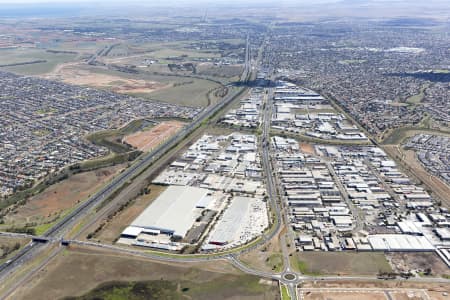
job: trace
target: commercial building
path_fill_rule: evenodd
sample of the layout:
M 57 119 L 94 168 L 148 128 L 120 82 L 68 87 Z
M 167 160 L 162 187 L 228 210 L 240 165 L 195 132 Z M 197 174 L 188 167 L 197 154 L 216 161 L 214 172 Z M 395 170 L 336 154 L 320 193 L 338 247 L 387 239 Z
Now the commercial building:
M 208 195 L 209 191 L 202 188 L 186 186 L 169 186 L 160 196 L 139 215 L 123 233 L 128 237 L 137 236 L 142 232 L 153 234 L 163 234 L 179 238 L 184 238 L 186 234 L 195 222 L 196 219 L 200 216 L 204 206 L 204 200 Z
M 261 234 L 268 225 L 268 219 L 266 209 L 266 204 L 261 198 L 255 197 L 236 196 L 232 198 L 230 205 L 225 211 L 208 238 L 208 243 L 203 246 L 204 251 L 225 246 L 230 247 L 246 243 Z
M 413 251 L 421 252 L 426 251 L 434 251 L 435 247 L 423 236 L 418 236 L 402 234 L 380 234 L 376 235 L 372 235 L 368 237 L 369 242 L 371 246 L 374 251 L 400 251 L 404 252 Z

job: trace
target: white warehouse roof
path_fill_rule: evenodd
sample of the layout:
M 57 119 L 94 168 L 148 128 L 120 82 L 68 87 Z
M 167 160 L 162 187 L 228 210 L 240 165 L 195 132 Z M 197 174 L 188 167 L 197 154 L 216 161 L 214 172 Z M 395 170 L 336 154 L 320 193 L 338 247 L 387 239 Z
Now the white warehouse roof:
M 197 203 L 201 202 L 203 198 L 207 196 L 209 190 L 201 188 L 185 186 L 170 186 L 133 221 L 131 226 L 144 228 L 147 229 L 159 230 L 163 232 L 172 233 L 177 236 L 184 237 L 189 229 L 190 229 L 201 212 L 201 210 L 196 208 Z
M 436 248 L 423 236 L 417 236 L 402 234 L 378 234 L 376 235 L 370 235 L 368 238 L 370 244 L 375 251 L 431 251 Z
M 209 243 L 212 244 L 223 245 L 237 241 L 241 238 L 238 234 L 242 234 L 242 230 L 248 223 L 250 219 L 251 207 L 251 203 L 256 199 L 247 197 L 237 196 L 232 199 L 232 201 L 230 205 L 225 211 L 221 219 L 217 224 L 211 234 L 209 238 Z

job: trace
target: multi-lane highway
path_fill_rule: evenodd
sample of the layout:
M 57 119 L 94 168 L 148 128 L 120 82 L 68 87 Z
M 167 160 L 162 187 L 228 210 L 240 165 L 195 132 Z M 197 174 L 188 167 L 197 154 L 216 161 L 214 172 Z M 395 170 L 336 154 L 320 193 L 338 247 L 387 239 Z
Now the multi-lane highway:
M 163 156 L 207 120 L 227 106 L 241 94 L 243 90 L 234 90 L 221 101 L 216 104 L 209 106 L 196 116 L 192 122 L 154 150 L 139 157 L 133 165 L 116 177 L 103 188 L 77 207 L 71 212 L 48 230 L 42 237 L 52 239 L 62 238 L 71 228 L 96 207 L 111 196 L 115 192 Z M 35 257 L 46 247 L 45 243 L 31 242 L 22 249 L 12 258 L 6 263 L 0 265 L 0 282 L 13 273 L 21 266 Z M 240 80 L 242 82 L 247 82 L 251 75 L 251 66 L 249 36 L 247 38 L 244 68 Z
M 48 243 L 32 242 L 22 249 L 12 259 L 0 266 L 0 283 L 9 276 L 19 270 L 26 263 L 32 261 L 40 255 L 44 259 L 19 276 L 16 281 L 0 294 L 0 299 L 5 299 L 63 250 L 58 244 L 63 240 L 67 244 L 74 244 L 80 247 L 96 248 L 114 252 L 118 254 L 140 257 L 159 261 L 185 263 L 216 260 L 227 260 L 243 272 L 268 279 L 277 280 L 287 285 L 291 298 L 296 300 L 297 284 L 303 281 L 316 280 L 352 280 L 356 281 L 367 280 L 377 280 L 377 277 L 347 277 L 341 276 L 315 277 L 293 272 L 290 266 L 289 254 L 284 235 L 281 240 L 285 268 L 282 273 L 271 273 L 255 269 L 241 262 L 238 258 L 240 254 L 253 250 L 273 239 L 281 230 L 283 224 L 288 224 L 288 217 L 279 198 L 276 181 L 270 159 L 270 131 L 273 90 L 268 86 L 262 113 L 262 128 L 261 143 L 262 165 L 265 176 L 265 182 L 272 211 L 275 213 L 274 223 L 268 232 L 258 241 L 244 247 L 223 253 L 219 253 L 208 255 L 171 255 L 146 252 L 130 248 L 76 240 L 64 240 L 65 236 L 69 230 L 121 188 L 161 158 L 208 120 L 225 108 L 239 96 L 241 91 L 237 90 L 232 92 L 220 102 L 205 109 L 188 125 L 171 138 L 151 152 L 143 155 L 131 166 L 95 194 L 52 227 L 41 237 L 37 237 L 12 233 L 0 233 L 13 237 L 28 237 L 34 239 L 39 238 Z M 251 76 L 250 48 L 248 36 L 247 41 L 244 70 L 240 80 L 245 83 Z M 434 279 L 420 278 L 411 280 L 434 282 L 450 282 L 444 279 Z M 102 215 L 96 214 L 93 219 L 97 219 Z

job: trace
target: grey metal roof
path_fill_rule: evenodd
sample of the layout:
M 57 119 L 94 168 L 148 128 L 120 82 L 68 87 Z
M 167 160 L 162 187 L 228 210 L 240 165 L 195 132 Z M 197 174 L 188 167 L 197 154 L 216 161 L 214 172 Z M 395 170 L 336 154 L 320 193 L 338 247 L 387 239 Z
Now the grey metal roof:
M 200 214 L 200 210 L 196 208 L 196 204 L 202 200 L 207 195 L 208 190 L 202 188 L 185 186 L 169 186 L 161 195 L 138 216 L 131 224 L 133 226 L 172 232 L 178 236 L 184 237 L 187 232 L 192 226 L 196 219 Z

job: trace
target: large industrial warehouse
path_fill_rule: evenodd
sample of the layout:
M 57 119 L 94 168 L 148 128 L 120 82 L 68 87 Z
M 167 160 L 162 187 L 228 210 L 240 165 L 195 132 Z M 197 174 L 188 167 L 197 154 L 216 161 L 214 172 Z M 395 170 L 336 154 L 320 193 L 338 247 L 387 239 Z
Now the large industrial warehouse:
M 202 208 L 196 206 L 207 196 L 209 191 L 202 188 L 186 186 L 169 186 L 161 195 L 138 216 L 123 233 L 122 235 L 131 237 L 145 231 L 157 231 L 155 232 L 183 238 L 194 223 L 197 218 L 201 215 Z
M 216 249 L 225 246 L 230 247 L 245 243 L 251 240 L 263 232 L 268 225 L 268 217 L 265 209 L 266 205 L 262 198 L 255 197 L 234 196 L 230 205 L 224 213 L 222 217 L 218 222 L 208 239 L 208 244 L 206 244 L 201 248 L 204 250 Z

